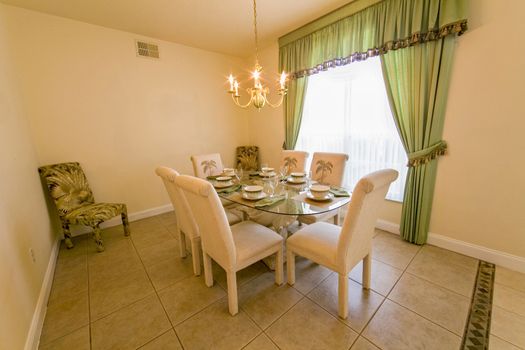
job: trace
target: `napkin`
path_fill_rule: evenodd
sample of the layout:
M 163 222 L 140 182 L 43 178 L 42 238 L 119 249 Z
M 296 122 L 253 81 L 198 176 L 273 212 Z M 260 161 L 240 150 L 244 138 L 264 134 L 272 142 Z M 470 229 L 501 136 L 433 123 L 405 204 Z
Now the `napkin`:
M 335 187 L 331 187 L 329 191 L 331 193 L 336 197 L 350 197 L 350 195 L 348 191 L 347 191 L 343 188 Z
M 235 185 L 233 185 L 233 186 L 217 190 L 217 193 L 221 193 L 228 194 L 236 191 L 240 189 L 241 185 L 239 184 Z
M 285 199 L 287 197 L 284 195 L 279 195 L 281 196 L 268 197 L 255 202 L 254 206 L 257 207 L 263 207 L 272 205 L 281 201 Z

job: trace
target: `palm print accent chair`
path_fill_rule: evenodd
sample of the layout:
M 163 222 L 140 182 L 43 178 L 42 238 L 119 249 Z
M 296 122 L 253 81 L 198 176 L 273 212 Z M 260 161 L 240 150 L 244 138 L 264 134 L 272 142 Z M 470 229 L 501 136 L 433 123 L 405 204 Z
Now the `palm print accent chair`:
M 104 251 L 104 248 L 99 225 L 103 222 L 116 216 L 121 215 L 125 236 L 129 236 L 130 233 L 126 205 L 121 203 L 95 203 L 94 197 L 82 168 L 78 162 L 65 163 L 43 166 L 38 168 L 39 173 L 45 179 L 49 192 L 55 203 L 61 221 L 66 247 L 71 249 L 73 246 L 69 225 L 73 224 L 80 225 L 89 226 L 93 229 L 94 237 L 99 252 Z
M 244 170 L 255 171 L 259 169 L 259 150 L 258 146 L 239 146 L 236 150 L 236 167 L 240 167 Z

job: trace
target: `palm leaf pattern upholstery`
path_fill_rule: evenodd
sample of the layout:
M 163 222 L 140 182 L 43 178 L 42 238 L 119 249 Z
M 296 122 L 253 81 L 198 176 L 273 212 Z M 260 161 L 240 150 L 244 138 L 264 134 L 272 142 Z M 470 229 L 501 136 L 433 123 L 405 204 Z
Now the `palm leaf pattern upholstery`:
M 79 225 L 90 226 L 93 230 L 94 236 L 98 251 L 104 251 L 103 242 L 100 235 L 100 229 L 99 225 L 103 222 L 116 216 L 121 215 L 125 235 L 128 236 L 130 232 L 127 214 L 127 208 L 125 204 L 119 203 L 96 203 L 92 191 L 89 186 L 87 179 L 78 161 L 44 166 L 38 168 L 39 173 L 45 181 L 50 195 L 54 202 L 60 218 L 65 239 L 65 243 L 68 248 L 73 247 L 69 225 L 74 224 Z
M 244 170 L 255 171 L 259 169 L 259 150 L 258 146 L 239 146 L 236 150 L 236 166 L 241 168 Z

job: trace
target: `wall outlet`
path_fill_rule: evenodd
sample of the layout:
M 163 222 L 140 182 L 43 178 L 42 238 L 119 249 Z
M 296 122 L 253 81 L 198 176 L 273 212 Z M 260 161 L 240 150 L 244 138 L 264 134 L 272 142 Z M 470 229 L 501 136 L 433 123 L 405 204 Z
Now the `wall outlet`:
M 36 264 L 36 259 L 33 248 L 30 248 L 29 251 L 31 258 L 34 264 L 35 262 Z

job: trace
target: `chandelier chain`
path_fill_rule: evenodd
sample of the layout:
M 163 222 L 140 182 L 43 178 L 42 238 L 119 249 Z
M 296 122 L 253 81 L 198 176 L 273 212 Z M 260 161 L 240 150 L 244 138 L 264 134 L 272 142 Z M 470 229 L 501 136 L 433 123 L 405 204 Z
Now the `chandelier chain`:
M 259 66 L 258 59 L 258 40 L 257 21 L 257 17 L 256 0 L 253 0 L 253 10 L 254 18 L 253 22 L 254 26 L 255 48 L 255 56 L 256 70 Z

